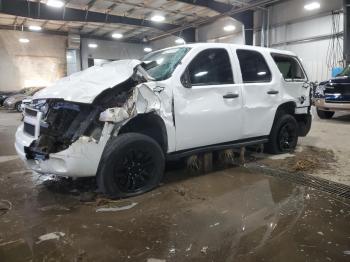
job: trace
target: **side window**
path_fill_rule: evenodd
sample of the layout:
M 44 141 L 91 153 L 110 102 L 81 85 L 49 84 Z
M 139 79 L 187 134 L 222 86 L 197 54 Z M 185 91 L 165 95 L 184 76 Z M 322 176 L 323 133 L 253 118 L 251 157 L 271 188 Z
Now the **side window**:
M 237 54 L 239 61 L 241 69 L 243 81 L 245 83 L 249 83 L 270 82 L 271 80 L 271 72 L 266 62 L 264 57 L 259 52 L 251 50 L 244 50 L 240 49 L 242 50 L 237 50 Z
M 306 78 L 303 70 L 297 58 L 291 56 L 275 54 L 272 54 L 272 56 L 277 65 L 285 80 L 293 81 L 304 80 Z
M 233 76 L 232 69 L 228 53 L 225 49 L 208 49 L 199 53 L 191 62 L 188 67 L 188 74 L 191 85 L 209 85 L 232 84 L 233 82 Z

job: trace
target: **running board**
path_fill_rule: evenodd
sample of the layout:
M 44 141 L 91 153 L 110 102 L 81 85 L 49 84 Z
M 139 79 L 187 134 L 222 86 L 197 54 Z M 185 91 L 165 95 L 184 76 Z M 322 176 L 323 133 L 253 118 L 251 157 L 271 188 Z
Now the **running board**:
M 201 147 L 188 149 L 174 152 L 170 153 L 166 156 L 167 160 L 174 160 L 185 157 L 201 153 L 230 149 L 243 147 L 261 144 L 264 144 L 268 142 L 268 136 L 262 136 L 264 137 L 259 137 L 251 139 L 248 139 L 238 140 L 230 142 L 212 145 Z

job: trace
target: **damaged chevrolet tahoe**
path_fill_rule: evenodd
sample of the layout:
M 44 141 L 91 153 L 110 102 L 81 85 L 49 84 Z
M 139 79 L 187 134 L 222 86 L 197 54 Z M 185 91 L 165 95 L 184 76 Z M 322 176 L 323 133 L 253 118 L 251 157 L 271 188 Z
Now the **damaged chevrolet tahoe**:
M 268 152 L 277 154 L 294 150 L 297 144 L 298 136 L 304 136 L 309 132 L 311 124 L 310 105 L 310 87 L 307 82 L 307 76 L 298 58 L 292 53 L 284 51 L 228 44 L 200 43 L 169 48 L 154 52 L 140 60 L 121 60 L 93 67 L 64 78 L 36 94 L 31 104 L 25 107 L 23 123 L 17 129 L 15 146 L 19 155 L 33 171 L 43 174 L 53 174 L 61 176 L 78 177 L 96 176 L 99 189 L 107 195 L 115 197 L 125 197 L 132 196 L 151 190 L 159 184 L 163 174 L 166 160 L 245 146 L 263 144 Z

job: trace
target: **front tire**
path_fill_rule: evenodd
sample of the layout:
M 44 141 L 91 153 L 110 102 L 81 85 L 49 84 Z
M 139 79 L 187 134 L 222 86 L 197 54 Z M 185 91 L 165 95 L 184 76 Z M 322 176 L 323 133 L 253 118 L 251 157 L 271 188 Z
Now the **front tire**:
M 317 112 L 318 117 L 321 119 L 330 119 L 334 116 L 335 112 L 331 111 L 324 111 L 317 108 L 316 110 Z
M 15 108 L 17 112 L 22 112 L 21 104 L 23 103 L 19 102 L 15 104 Z
M 286 153 L 294 151 L 298 142 L 298 124 L 295 118 L 291 115 L 285 114 L 278 116 L 278 117 L 273 126 L 269 137 L 269 141 L 265 147 L 267 152 L 273 154 L 277 154 Z
M 98 187 L 101 192 L 113 198 L 122 198 L 134 196 L 144 193 L 153 189 L 158 186 L 162 178 L 164 170 L 165 162 L 164 154 L 159 144 L 153 139 L 145 135 L 137 133 L 126 133 L 113 138 L 106 147 L 102 155 L 97 176 Z

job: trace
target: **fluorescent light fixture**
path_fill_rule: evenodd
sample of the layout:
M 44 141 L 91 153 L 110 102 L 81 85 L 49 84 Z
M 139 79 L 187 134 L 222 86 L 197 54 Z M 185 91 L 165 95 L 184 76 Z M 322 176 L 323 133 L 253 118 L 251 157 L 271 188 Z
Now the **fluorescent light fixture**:
M 64 6 L 64 2 L 59 0 L 48 0 L 46 4 L 49 6 L 57 8 L 62 8 Z
M 29 39 L 25 38 L 20 38 L 19 41 L 21 43 L 29 43 L 30 42 Z
M 42 30 L 41 26 L 34 25 L 30 25 L 29 28 L 29 30 L 34 31 L 41 31 Z
M 152 51 L 152 48 L 148 47 L 145 47 L 144 49 L 145 53 L 146 51 L 147 53 Z
M 151 20 L 155 22 L 161 22 L 165 20 L 165 17 L 161 15 L 155 15 L 151 17 Z
M 89 48 L 93 48 L 94 49 L 98 47 L 99 46 L 95 43 L 89 43 L 88 46 Z
M 268 73 L 266 72 L 263 71 L 256 73 L 260 76 L 264 76 Z
M 123 38 L 123 34 L 119 33 L 113 33 L 112 36 L 112 38 L 119 39 Z
M 179 38 L 175 40 L 175 43 L 178 44 L 185 44 L 186 43 L 184 39 L 180 38 Z
M 224 26 L 223 30 L 228 32 L 233 31 L 237 28 L 233 25 L 227 25 L 225 26 Z
M 307 4 L 304 6 L 304 10 L 305 8 L 308 12 L 309 11 L 315 10 L 320 8 L 320 3 L 318 2 L 312 2 Z

